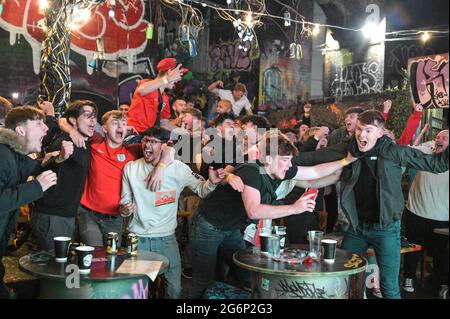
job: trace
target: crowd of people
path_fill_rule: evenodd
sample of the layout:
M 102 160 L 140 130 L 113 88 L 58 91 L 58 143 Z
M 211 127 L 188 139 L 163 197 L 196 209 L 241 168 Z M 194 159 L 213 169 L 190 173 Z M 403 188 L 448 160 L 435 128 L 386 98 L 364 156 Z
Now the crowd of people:
M 133 232 L 139 237 L 138 249 L 160 253 L 169 259 L 169 267 L 165 274 L 168 298 L 181 298 L 182 259 L 176 235 L 177 213 L 186 198 L 196 198 L 190 208 L 193 212 L 189 233 L 189 257 L 192 268 L 189 298 L 200 298 L 214 279 L 218 255 L 227 263 L 244 288 L 249 282 L 249 272 L 233 266 L 232 254 L 250 244 L 244 241 L 243 231 L 250 225 L 264 219 L 287 225 L 287 238 L 290 243 L 305 243 L 308 230 L 344 231 L 344 237 L 341 248 L 363 256 L 369 246 L 374 248 L 380 270 L 380 289 L 384 298 L 400 298 L 400 254 L 402 213 L 406 210 L 405 227 L 408 240 L 426 246 L 432 254 L 437 285 L 448 289 L 448 248 L 434 242 L 433 229 L 448 227 L 448 129 L 442 130 L 433 141 L 420 145 L 419 139 L 412 141 L 421 121 L 423 109 L 417 104 L 399 140 L 385 127 L 393 101 L 385 101 L 381 111 L 351 107 L 345 111 L 345 125 L 332 131 L 326 126 L 311 127 L 311 105 L 305 104 L 302 116 L 288 127 L 277 129 L 262 115 L 253 114 L 251 104 L 247 98 L 245 85 L 238 83 L 230 90 L 226 90 L 222 81 L 213 82 L 208 89 L 217 102 L 207 117 L 181 97 L 170 99 L 166 92 L 173 89 L 187 71 L 172 58 L 160 60 L 156 79 L 139 81 L 130 106 L 122 104 L 115 110 L 106 112 L 98 123 L 98 106 L 88 99 L 71 102 L 62 118 L 56 119 L 51 103 L 16 107 L 0 96 L 0 260 L 5 254 L 22 206 L 32 204 L 31 226 L 32 238 L 37 250 L 53 250 L 53 237 L 67 236 L 90 246 L 105 246 L 108 232 L 124 233 Z M 413 292 L 417 263 L 416 256 L 405 257 L 403 289 Z M 404 208 L 402 178 L 405 169 L 417 170 Z M 8 298 L 9 292 L 3 281 L 4 267 L 0 262 L 0 297 Z M 318 199 L 302 195 L 308 187 L 320 188 Z

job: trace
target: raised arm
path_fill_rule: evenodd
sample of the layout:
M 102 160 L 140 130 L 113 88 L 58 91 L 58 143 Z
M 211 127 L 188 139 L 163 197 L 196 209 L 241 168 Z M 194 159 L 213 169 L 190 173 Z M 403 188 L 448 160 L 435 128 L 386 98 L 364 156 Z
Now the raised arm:
M 437 154 L 426 154 L 416 149 L 410 147 L 391 144 L 386 152 L 383 153 L 383 157 L 396 163 L 400 166 L 405 167 L 416 168 L 414 169 L 435 173 L 443 173 L 449 169 L 449 149 L 447 148 L 444 152 Z
M 223 88 L 224 86 L 224 85 L 223 81 L 219 81 L 221 80 L 217 81 L 211 84 L 208 88 L 208 89 L 211 93 L 218 94 L 218 92 L 219 88 Z
M 319 179 L 306 181 L 304 180 L 300 180 L 296 182 L 296 186 L 298 187 L 305 188 L 322 188 L 327 186 L 332 185 L 338 182 L 340 178 L 341 172 L 342 174 L 342 169 L 339 169 L 332 174 Z
M 297 174 L 294 178 L 296 180 L 301 180 L 306 181 L 319 179 L 330 175 L 341 169 L 345 166 L 350 164 L 358 158 L 353 157 L 349 152 L 346 157 L 340 160 L 335 161 L 316 165 L 314 166 L 299 166 Z
M 181 64 L 180 64 L 174 69 L 169 71 L 166 76 L 156 78 L 156 79 L 148 81 L 142 84 L 136 89 L 137 92 L 140 96 L 144 96 L 156 90 L 164 87 L 168 84 L 171 83 L 175 83 L 181 80 L 183 74 L 181 70 Z
M 410 142 L 420 124 L 422 117 L 422 113 L 423 107 L 419 104 L 418 103 L 415 107 L 415 111 L 413 113 L 409 118 L 406 126 L 397 142 L 397 144 L 402 145 L 408 145 Z

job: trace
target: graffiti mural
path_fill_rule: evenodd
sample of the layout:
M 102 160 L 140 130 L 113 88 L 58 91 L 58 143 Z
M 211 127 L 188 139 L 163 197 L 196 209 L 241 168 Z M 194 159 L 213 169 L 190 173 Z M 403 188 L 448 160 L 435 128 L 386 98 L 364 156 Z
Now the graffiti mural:
M 448 53 L 444 54 L 434 55 L 410 59 L 408 62 L 408 73 L 410 78 L 411 88 L 411 92 L 414 102 L 422 104 L 424 108 L 449 108 L 449 102 L 448 94 L 449 90 L 449 60 Z
M 249 71 L 252 66 L 252 61 L 257 58 L 257 54 L 252 48 L 250 42 L 246 42 L 245 47 L 246 51 L 240 48 L 241 45 L 240 42 L 236 42 L 232 43 L 229 43 L 213 45 L 209 51 L 210 63 L 209 71 L 215 72 L 220 70 L 225 71 Z
M 119 0 L 121 9 L 116 8 L 114 17 L 109 17 L 108 13 L 109 9 L 105 3 L 91 10 L 91 17 L 87 23 L 77 31 L 73 31 L 70 39 L 71 43 L 71 49 L 86 58 L 86 70 L 90 75 L 93 70 L 88 65 L 93 55 L 97 50 L 96 40 L 102 38 L 104 42 L 104 52 L 105 60 L 116 60 L 120 57 L 126 58 L 131 73 L 134 57 L 143 52 L 147 44 L 145 32 L 148 22 L 144 19 L 145 7 L 144 0 Z M 15 45 L 18 35 L 23 36 L 32 48 L 33 58 L 33 66 L 35 74 L 39 74 L 41 46 L 45 36 L 42 27 L 43 13 L 39 11 L 39 0 L 6 0 L 3 6 L 3 11 L 0 17 L 0 27 L 10 33 L 10 45 Z
M 337 97 L 377 93 L 381 92 L 383 87 L 383 73 L 382 66 L 379 62 L 373 61 L 359 63 L 346 66 L 337 66 L 335 76 L 331 84 L 330 92 L 332 96 Z
M 284 110 L 296 105 L 299 96 L 307 101 L 310 91 L 310 75 L 301 71 L 301 61 L 285 57 L 273 59 L 261 57 L 260 68 L 260 111 L 280 110 Z
M 416 44 L 410 45 L 406 45 L 396 44 L 393 48 L 389 50 L 390 54 L 388 58 L 387 66 L 391 72 L 395 72 L 396 75 L 402 76 L 403 72 L 401 70 L 406 68 L 409 59 L 415 57 L 422 56 L 431 55 L 435 53 L 433 49 L 429 47 L 424 47 Z

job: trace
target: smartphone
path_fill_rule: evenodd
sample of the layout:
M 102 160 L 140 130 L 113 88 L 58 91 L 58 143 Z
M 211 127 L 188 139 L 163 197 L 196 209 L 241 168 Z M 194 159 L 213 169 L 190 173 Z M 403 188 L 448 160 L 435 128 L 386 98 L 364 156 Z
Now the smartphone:
M 318 195 L 319 190 L 316 188 L 307 188 L 305 192 L 303 193 L 302 197 L 309 197 L 315 201 Z

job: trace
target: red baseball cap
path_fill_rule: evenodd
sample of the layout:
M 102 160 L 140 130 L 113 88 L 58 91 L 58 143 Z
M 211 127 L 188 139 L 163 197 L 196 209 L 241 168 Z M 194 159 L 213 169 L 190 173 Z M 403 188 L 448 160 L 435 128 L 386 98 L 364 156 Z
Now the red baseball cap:
M 157 66 L 158 73 L 163 73 L 176 68 L 177 66 L 177 62 L 175 58 L 165 58 L 160 61 Z M 182 73 L 186 73 L 190 70 L 186 68 L 181 68 Z

